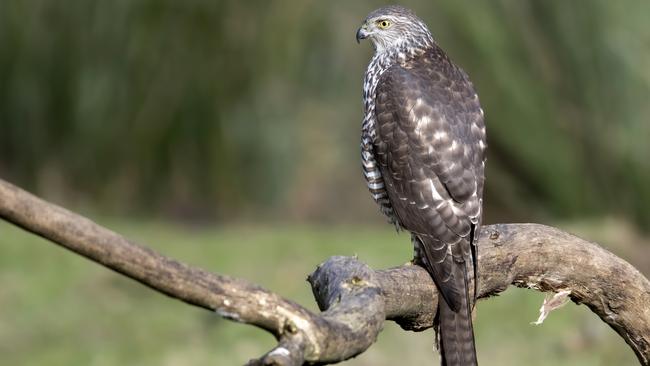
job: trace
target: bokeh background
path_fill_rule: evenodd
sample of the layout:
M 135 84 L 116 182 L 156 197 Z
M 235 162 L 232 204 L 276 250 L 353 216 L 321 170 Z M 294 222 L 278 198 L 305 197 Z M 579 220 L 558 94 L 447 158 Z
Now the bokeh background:
M 132 0 L 99 1 L 7 0 L 0 2 L 0 177 L 97 221 L 173 257 L 218 272 L 244 277 L 315 309 L 305 277 L 321 261 L 334 254 L 357 255 L 376 268 L 406 263 L 411 253 L 408 236 L 395 234 L 382 218 L 366 190 L 360 168 L 361 81 L 372 50 L 369 44 L 356 45 L 354 32 L 368 12 L 386 3 L 378 1 L 254 0 Z M 637 266 L 643 273 L 650 273 L 650 41 L 650 2 L 643 0 L 485 0 L 438 0 L 434 1 L 401 1 L 427 22 L 439 44 L 472 76 L 486 114 L 489 144 L 485 210 L 485 223 L 534 221 L 554 225 L 599 242 Z M 10 365 L 238 365 L 270 348 L 274 339 L 262 332 L 173 301 L 6 224 L 0 223 L 0 359 Z M 617 336 L 585 308 L 571 304 L 552 314 L 541 327 L 531 326 L 544 295 L 511 289 L 502 296 L 479 304 L 476 328 L 479 356 L 483 365 L 635 365 L 635 356 Z M 405 333 L 388 323 L 376 346 L 345 365 L 433 364 L 433 333 Z

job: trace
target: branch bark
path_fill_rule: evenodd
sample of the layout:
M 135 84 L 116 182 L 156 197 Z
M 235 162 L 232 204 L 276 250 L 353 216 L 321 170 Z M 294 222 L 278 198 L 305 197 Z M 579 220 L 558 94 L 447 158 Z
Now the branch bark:
M 193 305 L 211 310 L 228 319 L 257 326 L 275 335 L 279 344 L 260 359 L 250 360 L 249 365 L 291 365 L 336 363 L 362 353 L 373 344 L 385 319 L 395 321 L 407 330 L 422 330 L 431 326 L 435 315 L 437 292 L 428 274 L 421 267 L 409 265 L 376 271 L 351 257 L 333 257 L 322 264 L 308 277 L 322 313 L 316 314 L 293 302 L 249 282 L 195 268 L 158 254 L 67 210 L 42 200 L 0 179 L 0 217 L 30 232 L 34 233 L 167 295 Z M 574 302 L 586 305 L 621 336 L 634 351 L 642 365 L 650 364 L 650 282 L 633 266 L 597 245 L 551 227 L 534 224 L 503 224 L 484 227 L 479 244 L 479 297 L 489 297 L 503 291 L 510 285 L 552 292 L 567 291 Z

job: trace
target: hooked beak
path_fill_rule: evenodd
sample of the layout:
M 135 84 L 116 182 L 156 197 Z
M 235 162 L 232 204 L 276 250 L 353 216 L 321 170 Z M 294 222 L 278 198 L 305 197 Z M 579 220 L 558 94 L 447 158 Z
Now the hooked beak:
M 360 43 L 361 40 L 368 38 L 370 34 L 367 30 L 365 26 L 366 25 L 362 26 L 357 30 L 356 37 L 357 43 Z

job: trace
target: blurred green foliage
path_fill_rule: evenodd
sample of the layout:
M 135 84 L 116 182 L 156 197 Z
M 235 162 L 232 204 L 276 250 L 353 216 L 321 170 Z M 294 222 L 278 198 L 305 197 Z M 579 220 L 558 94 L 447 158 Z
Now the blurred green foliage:
M 285 217 L 312 220 L 380 220 L 364 187 L 359 166 L 358 142 L 361 117 L 361 79 L 371 52 L 369 44 L 358 45 L 353 41 L 356 28 L 368 12 L 384 3 L 378 1 L 332 2 L 316 1 L 132 0 L 98 1 L 8 0 L 0 2 L 0 176 L 39 193 L 72 204 L 89 204 L 107 212 L 161 214 L 192 218 Z M 650 222 L 650 25 L 648 0 L 537 0 L 440 0 L 427 2 L 403 1 L 427 22 L 438 41 L 471 76 L 477 86 L 487 117 L 489 141 L 486 221 L 625 214 L 642 224 Z

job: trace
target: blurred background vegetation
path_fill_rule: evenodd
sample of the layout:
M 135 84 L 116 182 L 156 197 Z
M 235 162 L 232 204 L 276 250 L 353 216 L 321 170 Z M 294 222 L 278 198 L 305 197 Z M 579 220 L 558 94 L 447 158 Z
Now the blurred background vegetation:
M 218 271 L 251 279 L 309 304 L 309 292 L 301 279 L 329 254 L 358 254 L 375 266 L 389 266 L 409 260 L 408 238 L 391 234 L 366 191 L 361 172 L 358 143 L 362 116 L 361 81 L 372 47 L 354 42 L 354 32 L 368 11 L 385 4 L 379 1 L 217 0 L 128 0 L 100 1 L 7 0 L 0 2 L 0 177 L 67 207 L 89 213 L 175 257 Z M 650 212 L 650 3 L 645 0 L 485 0 L 438 0 L 434 1 L 402 1 L 427 22 L 439 43 L 470 75 L 479 92 L 487 118 L 489 141 L 485 222 L 534 221 L 554 224 L 604 243 L 650 274 L 647 234 Z M 166 300 L 104 270 L 52 247 L 30 243 L 38 240 L 0 224 L 0 353 L 14 364 L 88 365 L 239 364 L 272 344 L 261 332 L 225 322 Z M 559 311 L 554 324 L 530 328 L 541 298 L 517 292 L 478 306 L 479 353 L 484 364 L 579 365 L 633 364 L 634 358 L 617 337 L 584 309 Z M 432 334 L 404 334 L 388 326 L 382 344 L 350 365 L 392 365 L 404 359 L 407 348 L 413 364 L 429 358 Z

